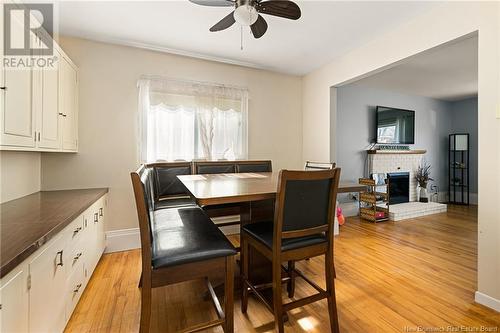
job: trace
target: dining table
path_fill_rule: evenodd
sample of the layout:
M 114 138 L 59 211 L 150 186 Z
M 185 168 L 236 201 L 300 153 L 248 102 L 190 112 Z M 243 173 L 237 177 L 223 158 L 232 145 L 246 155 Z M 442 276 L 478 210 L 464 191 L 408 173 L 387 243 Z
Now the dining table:
M 198 206 L 205 207 L 231 205 L 239 205 L 240 217 L 239 221 L 240 225 L 265 221 L 272 223 L 274 215 L 274 202 L 278 186 L 279 172 L 251 172 L 247 173 L 224 173 L 212 174 L 180 175 L 176 176 L 186 188 Z M 262 256 L 258 251 L 254 251 L 250 248 L 249 255 L 250 269 L 250 279 L 256 283 L 267 283 L 272 280 L 270 259 Z M 339 182 L 338 193 L 351 193 L 363 191 L 366 187 L 353 182 Z M 239 288 L 239 278 L 234 285 Z
M 199 206 L 216 205 L 223 204 L 256 202 L 262 200 L 274 199 L 276 196 L 279 172 L 260 172 L 256 173 L 231 173 L 211 174 L 181 175 L 177 176 L 190 193 Z M 338 193 L 348 193 L 359 192 L 365 190 L 366 186 L 351 182 L 339 182 Z
M 257 222 L 268 221 L 272 223 L 274 214 L 274 200 L 276 197 L 279 174 L 279 172 L 256 172 L 254 173 L 226 173 L 212 174 L 178 175 L 178 178 L 186 188 L 194 200 L 200 207 L 221 205 L 236 204 L 240 207 L 240 225 Z M 255 251 L 251 251 L 249 258 L 251 267 L 252 280 L 262 282 L 269 281 L 270 277 L 270 267 L 267 258 L 263 258 Z M 339 182 L 338 193 L 347 193 L 364 191 L 366 187 L 353 182 Z

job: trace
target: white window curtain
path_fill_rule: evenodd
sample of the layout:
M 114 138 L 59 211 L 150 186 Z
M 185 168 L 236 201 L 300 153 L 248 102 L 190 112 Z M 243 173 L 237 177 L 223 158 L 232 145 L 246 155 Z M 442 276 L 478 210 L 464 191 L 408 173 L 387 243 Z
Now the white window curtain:
M 139 93 L 139 136 L 140 140 L 139 153 L 142 162 L 166 161 L 204 159 L 210 160 L 221 159 L 247 159 L 247 125 L 248 91 L 243 88 L 197 82 L 173 80 L 155 77 L 143 77 L 138 81 Z

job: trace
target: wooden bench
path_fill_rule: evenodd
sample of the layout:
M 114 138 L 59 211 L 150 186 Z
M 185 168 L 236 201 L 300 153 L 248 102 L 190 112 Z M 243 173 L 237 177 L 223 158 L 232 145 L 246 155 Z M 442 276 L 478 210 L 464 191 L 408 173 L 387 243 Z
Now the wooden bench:
M 148 167 L 153 169 L 153 186 L 154 200 L 153 204 L 155 210 L 167 208 L 188 206 L 194 203 L 189 193 L 178 179 L 177 175 L 196 174 L 231 173 L 254 172 L 272 172 L 272 164 L 271 160 L 246 160 L 228 161 L 224 160 L 222 161 L 165 162 L 147 164 Z M 225 205 L 205 206 L 203 208 L 209 217 L 213 218 L 237 215 L 240 215 L 240 204 L 227 204 Z M 239 221 L 218 223 L 219 227 L 239 224 Z
M 160 209 L 155 210 L 153 195 L 153 168 L 142 165 L 137 171 L 131 174 L 139 222 L 141 241 L 142 273 L 139 285 L 141 289 L 141 309 L 140 332 L 149 332 L 151 312 L 151 292 L 154 288 L 200 278 L 204 279 L 216 310 L 218 319 L 183 330 L 183 332 L 194 332 L 216 326 L 222 326 L 225 333 L 233 333 L 233 299 L 234 257 L 237 253 L 235 249 L 227 239 L 201 208 L 193 205 Z M 208 278 L 212 273 L 221 271 L 225 272 L 224 310 L 223 310 Z

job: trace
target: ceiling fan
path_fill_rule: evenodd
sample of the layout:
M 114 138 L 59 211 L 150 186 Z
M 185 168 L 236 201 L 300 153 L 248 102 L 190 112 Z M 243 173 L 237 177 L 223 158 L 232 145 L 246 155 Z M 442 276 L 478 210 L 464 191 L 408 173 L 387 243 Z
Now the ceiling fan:
M 289 19 L 296 20 L 301 17 L 301 10 L 297 4 L 288 0 L 269 0 L 267 1 L 257 0 L 188 0 L 199 5 L 221 7 L 235 7 L 235 10 L 229 14 L 209 29 L 213 32 L 220 31 L 228 28 L 236 22 L 243 26 L 249 26 L 255 38 L 259 38 L 264 35 L 268 27 L 267 23 L 260 14 L 264 14 L 276 16 Z

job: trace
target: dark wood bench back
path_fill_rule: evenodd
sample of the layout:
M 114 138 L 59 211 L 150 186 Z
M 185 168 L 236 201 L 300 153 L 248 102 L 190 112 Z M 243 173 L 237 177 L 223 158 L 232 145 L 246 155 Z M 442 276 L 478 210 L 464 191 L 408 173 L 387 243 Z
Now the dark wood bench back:
M 189 198 L 189 194 L 184 186 L 177 177 L 179 175 L 189 175 L 193 173 L 193 164 L 190 162 L 174 162 L 170 163 L 167 162 L 163 163 L 151 163 L 146 166 L 153 169 L 153 183 L 154 197 L 156 201 L 164 198 L 184 196 Z
M 151 264 L 152 254 L 151 250 L 152 238 L 152 233 L 151 226 L 153 221 L 154 215 L 153 193 L 152 186 L 152 169 L 142 164 L 141 167 L 136 171 L 131 173 L 131 177 L 134 193 L 138 216 L 141 242 L 142 262 L 142 269 L 144 275 L 151 271 Z
M 238 173 L 253 172 L 272 172 L 272 164 L 271 160 L 249 160 L 247 161 L 237 161 L 236 164 L 236 168 Z

